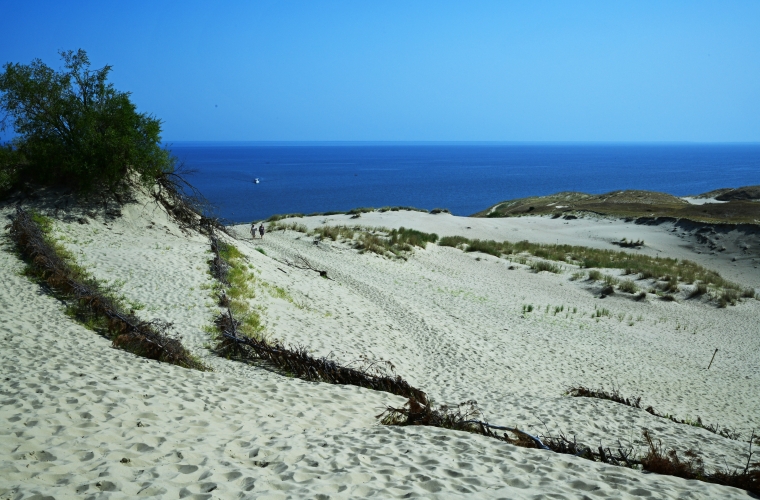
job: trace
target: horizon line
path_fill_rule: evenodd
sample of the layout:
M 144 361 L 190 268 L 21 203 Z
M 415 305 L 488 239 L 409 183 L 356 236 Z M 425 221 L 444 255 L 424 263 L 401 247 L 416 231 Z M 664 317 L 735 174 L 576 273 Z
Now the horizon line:
M 351 146 L 374 145 L 398 145 L 402 146 L 431 145 L 517 145 L 629 145 L 728 145 L 760 146 L 760 141 L 450 141 L 446 140 L 436 141 L 418 141 L 414 140 L 402 141 L 376 140 L 165 140 L 160 142 L 164 146 L 177 145 L 206 144 L 276 146 Z

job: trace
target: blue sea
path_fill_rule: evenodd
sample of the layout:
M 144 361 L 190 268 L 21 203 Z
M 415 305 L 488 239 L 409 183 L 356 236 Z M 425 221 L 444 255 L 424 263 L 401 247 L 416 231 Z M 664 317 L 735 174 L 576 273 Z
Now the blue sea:
M 326 143 L 237 143 L 179 142 L 167 145 L 183 164 L 196 172 L 187 177 L 216 208 L 217 215 L 234 222 L 261 220 L 277 213 L 344 211 L 358 207 L 411 206 L 425 209 L 446 208 L 456 215 L 470 215 L 503 200 L 566 191 L 600 193 L 624 189 L 656 190 L 681 196 L 700 193 L 719 188 L 760 184 L 760 144 L 439 144 Z

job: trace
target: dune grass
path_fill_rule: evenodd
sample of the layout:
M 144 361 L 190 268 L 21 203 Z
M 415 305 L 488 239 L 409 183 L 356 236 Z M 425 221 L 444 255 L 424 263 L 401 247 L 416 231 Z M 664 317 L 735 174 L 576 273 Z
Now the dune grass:
M 498 257 L 525 254 L 549 261 L 562 262 L 589 269 L 588 278 L 593 281 L 603 281 L 609 286 L 622 286 L 621 290 L 630 293 L 635 293 L 638 289 L 633 280 L 621 281 L 614 277 L 602 273 L 597 269 L 619 269 L 638 279 L 656 279 L 664 293 L 678 293 L 680 283 L 697 284 L 698 290 L 714 289 L 719 305 L 735 304 L 740 298 L 750 298 L 755 296 L 753 289 L 744 289 L 737 284 L 723 278 L 717 273 L 689 260 L 636 254 L 620 251 L 559 244 L 540 244 L 523 241 L 517 242 L 470 239 L 460 236 L 444 236 L 438 241 L 438 245 L 458 248 L 466 252 L 480 252 Z M 545 264 L 532 263 L 530 268 L 545 266 Z M 577 278 L 581 275 L 573 275 Z
M 416 247 L 425 248 L 428 243 L 435 243 L 438 239 L 438 235 L 419 231 L 402 227 L 398 229 L 376 228 L 370 228 L 359 226 L 320 226 L 310 233 L 321 238 L 336 241 L 346 240 L 351 242 L 353 247 L 363 253 L 373 253 L 383 256 L 403 258 Z
M 273 215 L 266 219 L 266 222 L 274 222 L 289 218 L 296 218 L 322 216 L 343 215 L 355 215 L 365 213 L 378 212 L 382 213 L 390 211 L 413 211 L 425 213 L 429 213 L 450 212 L 446 209 L 434 209 L 431 211 L 409 206 L 385 206 L 380 208 L 366 207 L 359 207 L 346 211 L 338 211 L 316 212 L 305 214 L 301 213 L 279 214 Z
M 530 263 L 529 267 L 536 273 L 544 271 L 559 274 L 562 272 L 562 267 L 557 265 L 550 262 L 545 261 L 541 260 L 542 261 L 535 261 Z
M 497 257 L 508 256 L 522 264 L 527 264 L 535 272 L 547 271 L 561 274 L 563 267 L 552 262 L 564 262 L 588 270 L 588 279 L 592 281 L 604 281 L 606 289 L 617 287 L 625 293 L 634 294 L 641 291 L 635 280 L 654 279 L 662 295 L 679 293 L 681 284 L 695 285 L 689 299 L 710 291 L 720 307 L 734 305 L 743 298 L 755 298 L 755 292 L 723 278 L 720 274 L 689 260 L 629 253 L 621 250 L 597 249 L 581 246 L 558 244 L 537 244 L 525 240 L 517 242 L 471 239 L 461 236 L 445 236 L 440 238 L 436 235 L 402 227 L 397 229 L 338 226 L 321 226 L 311 232 L 322 239 L 341 240 L 352 240 L 355 248 L 361 251 L 403 258 L 416 247 L 425 248 L 427 242 L 460 249 L 466 252 L 478 252 Z M 623 280 L 602 273 L 598 269 L 618 269 L 631 278 Z M 306 232 L 305 226 L 293 222 L 289 224 L 277 225 L 274 230 L 289 229 Z M 525 254 L 542 260 L 527 262 Z M 572 279 L 579 279 L 583 276 L 580 272 L 575 272 Z M 366 209 L 356 209 L 358 213 Z
M 274 231 L 282 231 L 289 230 L 304 233 L 308 233 L 309 231 L 307 227 L 304 224 L 293 221 L 288 223 L 279 222 L 279 219 L 269 223 L 266 229 L 271 232 Z
M 358 226 L 353 227 L 343 226 L 333 226 L 327 225 L 318 227 L 311 233 L 318 236 L 322 239 L 329 239 L 333 241 L 348 240 L 352 240 L 357 232 L 364 229 Z
M 218 280 L 215 292 L 220 305 L 227 308 L 235 317 L 239 323 L 237 331 L 243 335 L 259 340 L 264 338 L 265 328 L 259 312 L 249 302 L 256 297 L 254 286 L 257 278 L 251 271 L 243 254 L 233 245 L 212 237 L 212 251 L 215 257 L 209 262 L 211 275 Z

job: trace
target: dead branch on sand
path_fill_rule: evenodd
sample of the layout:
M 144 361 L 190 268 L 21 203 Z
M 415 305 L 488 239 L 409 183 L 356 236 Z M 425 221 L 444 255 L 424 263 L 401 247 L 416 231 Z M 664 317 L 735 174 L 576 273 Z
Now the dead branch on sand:
M 635 408 L 641 409 L 641 397 L 628 399 L 622 396 L 614 387 L 611 393 L 600 389 L 591 389 L 581 386 L 566 389 L 567 394 L 573 397 L 587 397 L 607 400 Z M 689 425 L 704 429 L 710 432 L 732 440 L 741 440 L 741 434 L 734 429 L 726 427 L 721 427 L 717 424 L 704 424 L 701 418 L 697 417 L 696 421 L 684 419 L 680 419 L 670 414 L 662 414 L 658 412 L 651 406 L 648 406 L 643 410 L 654 416 L 667 419 L 675 423 Z
M 752 448 L 754 437 L 754 430 L 749 441 L 749 449 L 746 464 L 743 470 L 718 470 L 712 473 L 706 472 L 701 458 L 695 450 L 691 449 L 684 452 L 685 459 L 679 458 L 678 453 L 673 448 L 665 452 L 659 440 L 655 440 L 646 428 L 642 433 L 649 448 L 647 453 L 641 460 L 643 469 L 650 472 L 679 477 L 686 479 L 691 479 L 743 489 L 756 494 L 760 493 L 760 462 L 750 463 L 753 455 Z
M 156 189 L 152 196 L 163 206 L 167 212 L 180 226 L 184 230 L 190 229 L 195 230 L 203 234 L 210 235 L 215 229 L 229 235 L 227 228 L 216 218 L 203 215 L 209 212 L 209 204 L 199 190 L 186 181 L 183 174 L 188 173 L 181 166 L 173 172 L 166 173 L 158 177 L 156 183 Z
M 377 417 L 385 425 L 424 425 L 468 432 L 494 438 L 521 447 L 541 449 L 563 454 L 567 454 L 614 465 L 630 467 L 639 462 L 632 458 L 632 450 L 619 447 L 617 455 L 608 448 L 599 447 L 597 451 L 568 439 L 564 435 L 556 436 L 536 436 L 514 427 L 494 425 L 482 420 L 482 413 L 475 401 L 468 401 L 455 406 L 442 406 L 435 408 L 426 403 L 410 398 L 402 408 L 389 407 Z
M 424 392 L 413 387 L 398 375 L 381 375 L 368 373 L 360 369 L 344 367 L 333 360 L 322 357 L 316 358 L 310 355 L 304 346 L 287 347 L 279 341 L 269 342 L 263 339 L 257 339 L 242 335 L 237 331 L 240 324 L 234 317 L 231 309 L 216 317 L 215 324 L 220 334 L 215 350 L 221 355 L 246 360 L 263 359 L 294 376 L 306 380 L 345 385 L 353 385 L 426 401 L 427 397 Z
M 317 272 L 321 277 L 332 280 L 332 278 L 329 278 L 326 270 L 320 270 L 313 266 L 308 259 L 301 255 L 297 255 L 294 263 L 287 260 L 284 261 L 286 265 L 299 269 L 304 270 L 309 270 Z

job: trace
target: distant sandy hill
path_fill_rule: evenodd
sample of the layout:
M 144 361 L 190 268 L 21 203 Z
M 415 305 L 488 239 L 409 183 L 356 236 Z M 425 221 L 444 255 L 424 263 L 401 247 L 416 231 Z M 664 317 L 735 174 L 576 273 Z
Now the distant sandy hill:
M 754 186 L 748 186 L 730 190 L 715 197 L 718 200 L 724 201 L 739 200 L 760 200 L 760 185 L 756 185 Z
M 632 190 L 617 191 L 596 195 L 577 192 L 563 192 L 547 196 L 521 198 L 501 202 L 473 215 L 475 217 L 507 217 L 529 215 L 538 215 L 569 216 L 574 213 L 593 213 L 601 215 L 625 218 L 660 218 L 664 217 L 709 223 L 760 224 L 760 205 L 754 201 L 760 199 L 760 186 L 749 186 L 734 189 L 726 188 L 687 198 L 680 198 L 669 194 L 650 191 Z

